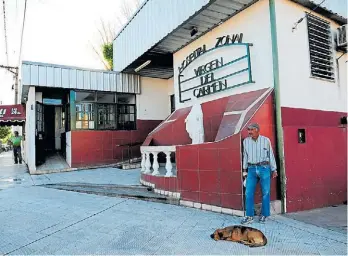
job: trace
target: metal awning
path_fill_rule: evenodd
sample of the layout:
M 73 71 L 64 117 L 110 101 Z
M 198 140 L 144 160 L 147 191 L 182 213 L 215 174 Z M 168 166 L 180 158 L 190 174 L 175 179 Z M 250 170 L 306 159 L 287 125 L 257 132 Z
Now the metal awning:
M 25 106 L 23 105 L 18 104 L 16 105 L 0 105 L 0 126 L 9 126 L 24 125 L 26 116 L 25 113 Z
M 176 25 L 173 31 L 166 31 L 165 35 L 159 40 L 149 49 L 128 64 L 115 64 L 126 73 L 137 74 L 144 76 L 167 79 L 173 77 L 173 53 L 184 47 L 230 18 L 259 0 L 211 0 L 209 1 L 202 1 L 200 5 L 195 6 L 196 10 L 192 15 L 186 17 L 182 23 Z M 128 51 L 133 50 L 139 52 L 139 44 L 137 44 L 136 39 L 131 37 L 135 35 L 132 30 L 140 29 L 136 25 L 141 26 L 141 30 L 145 30 L 145 34 L 148 27 L 147 21 L 144 17 L 143 23 L 135 19 L 129 22 L 115 40 L 114 56 L 118 56 L 122 60 L 123 54 L 125 59 L 131 58 L 121 52 L 126 49 L 120 49 L 122 46 L 121 39 L 128 43 L 125 47 Z M 179 14 L 184 7 L 178 4 L 170 9 L 171 15 Z M 168 17 L 168 19 L 158 20 L 157 23 L 165 26 L 169 23 L 176 20 L 176 17 Z M 151 63 L 136 73 L 135 69 L 143 64 L 150 59 Z M 139 10 L 139 12 L 150 12 L 150 10 L 146 10 L 146 4 L 157 0 L 148 0 L 142 7 L 143 10 Z M 197 33 L 191 36 L 191 32 L 193 28 L 197 28 Z M 166 3 L 168 1 L 162 1 L 157 4 Z M 184 1 L 188 4 L 195 1 Z M 143 34 L 146 36 L 152 36 L 149 31 L 149 35 Z M 151 17 L 153 20 L 157 17 Z M 156 6 L 151 7 L 156 9 Z M 162 8 L 169 8 L 165 6 Z
M 118 72 L 102 70 L 88 69 L 84 68 L 46 63 L 23 61 L 21 69 L 21 90 L 22 102 L 25 102 L 30 86 L 40 87 L 85 90 L 127 93 L 133 93 L 140 94 L 140 78 L 138 75 L 126 74 Z

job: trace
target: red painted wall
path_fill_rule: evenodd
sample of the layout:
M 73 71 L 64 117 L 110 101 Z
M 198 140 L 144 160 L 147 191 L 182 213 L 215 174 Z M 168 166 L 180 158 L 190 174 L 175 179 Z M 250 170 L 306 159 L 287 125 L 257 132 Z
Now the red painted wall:
M 282 117 L 284 129 L 284 138 L 285 164 L 287 180 L 287 211 L 291 212 L 305 210 L 339 204 L 347 200 L 347 129 L 339 127 L 340 117 L 348 115 L 346 113 L 288 108 L 282 108 Z M 306 129 L 306 143 L 302 144 L 298 143 L 298 129 Z
M 276 139 L 275 113 L 273 106 L 273 95 L 270 95 L 266 100 L 262 106 L 258 109 L 256 113 L 251 119 L 248 123 L 258 123 L 260 126 L 260 133 L 264 136 L 268 137 L 270 139 L 275 157 L 277 160 Z M 278 190 L 279 182 L 279 176 L 271 180 L 271 200 L 275 200 L 280 199 L 280 194 Z M 262 200 L 261 186 L 258 184 L 256 188 L 255 197 L 256 203 L 260 203 Z M 245 128 L 242 132 L 242 137 L 243 139 L 248 136 L 247 130 Z M 277 164 L 278 168 L 279 166 L 278 162 Z M 279 169 L 278 172 L 279 174 Z
M 159 129 L 147 138 L 144 145 L 149 145 L 151 142 L 153 146 L 161 145 L 183 145 L 190 144 L 191 140 L 186 131 L 186 127 L 185 120 L 187 116 L 190 111 L 191 107 L 178 110 L 167 120 L 175 120 L 175 121 L 163 123 Z M 203 122 L 205 135 L 205 141 L 210 142 L 214 141 L 217 133 L 225 110 L 228 97 L 226 97 L 221 99 L 208 102 L 202 104 L 203 118 L 204 118 Z
M 139 143 L 139 145 L 130 147 L 131 155 L 133 157 L 140 157 L 140 146 L 143 142 L 150 131 L 151 131 L 162 121 L 152 120 L 137 120 L 137 130 L 129 131 L 109 131 L 75 130 L 71 132 L 72 158 L 72 167 L 81 167 L 115 163 L 129 159 L 130 155 L 128 148 L 128 146 L 121 146 L 130 143 Z
M 242 209 L 242 190 L 241 167 L 241 150 L 240 135 L 238 134 L 223 141 L 214 143 L 208 143 L 196 145 L 187 145 L 178 147 L 176 157 L 178 173 L 178 186 L 182 199 L 192 201 L 228 208 L 238 209 Z
M 142 179 L 155 184 L 156 188 L 174 192 L 181 192 L 181 200 L 185 200 L 229 208 L 243 210 L 243 196 L 241 162 L 242 162 L 241 147 L 242 142 L 241 138 L 247 136 L 247 132 L 244 128 L 241 133 L 229 137 L 220 141 L 195 145 L 187 145 L 177 146 L 176 155 L 177 177 L 165 178 L 167 177 L 154 177 L 150 175 L 142 174 Z M 252 109 L 253 113 L 249 115 L 249 120 L 244 123 L 257 122 L 260 124 L 262 134 L 270 138 L 275 152 L 275 136 L 274 113 L 272 99 L 272 94 L 268 97 L 259 109 Z M 278 198 L 277 189 L 277 180 L 273 179 L 271 185 L 271 200 L 275 200 Z M 226 108 L 227 100 L 222 101 L 225 106 L 212 107 L 219 100 L 210 102 L 210 109 L 215 109 L 215 111 L 224 111 Z M 179 138 L 184 137 L 180 133 L 187 134 L 185 129 L 181 130 L 176 129 L 172 137 Z M 255 202 L 261 203 L 261 191 L 258 185 L 256 193 Z M 171 123 L 174 127 L 176 122 L 183 122 L 182 119 L 172 118 L 177 120 Z M 225 128 L 228 126 L 221 126 L 217 122 L 216 129 L 222 128 L 228 132 Z M 227 135 L 220 131 L 222 137 Z M 187 115 L 188 111 L 180 115 Z M 157 130 L 152 137 L 156 137 Z M 216 137 L 217 131 L 214 133 Z M 221 123 L 222 114 L 220 120 Z

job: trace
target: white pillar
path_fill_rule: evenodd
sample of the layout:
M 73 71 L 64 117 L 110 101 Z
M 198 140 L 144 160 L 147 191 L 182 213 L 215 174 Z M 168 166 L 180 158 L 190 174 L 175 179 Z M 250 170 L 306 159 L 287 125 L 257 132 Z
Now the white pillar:
M 166 166 L 165 164 L 166 171 L 167 171 L 165 176 L 168 177 L 173 176 L 172 167 L 171 159 L 170 158 L 171 152 L 164 152 L 166 155 Z
M 158 152 L 152 152 L 154 160 L 153 163 L 153 167 L 152 165 L 154 172 L 151 174 L 154 175 L 156 176 L 161 174 L 160 173 L 158 170 L 159 168 L 158 157 Z
M 141 152 L 142 157 L 141 166 L 141 172 L 145 172 L 145 160 L 146 156 L 144 152 Z
M 26 155 L 28 167 L 30 172 L 32 172 L 36 171 L 36 147 L 35 143 L 36 133 L 36 100 L 35 87 L 31 86 L 29 89 L 27 102 L 26 103 L 26 124 L 27 128 L 25 132 L 26 132 Z
M 150 157 L 150 153 L 146 153 L 145 169 L 145 171 L 146 175 L 147 174 L 151 173 L 150 169 L 151 167 Z

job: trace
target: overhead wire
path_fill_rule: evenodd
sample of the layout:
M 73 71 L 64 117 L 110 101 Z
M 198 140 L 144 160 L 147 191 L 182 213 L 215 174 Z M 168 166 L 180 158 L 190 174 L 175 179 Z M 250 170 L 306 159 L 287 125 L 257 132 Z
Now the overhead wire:
M 4 26 L 4 33 L 5 45 L 5 49 L 6 61 L 7 59 L 6 63 L 8 66 L 9 62 L 8 47 L 7 35 L 6 20 L 6 13 L 5 0 L 3 0 L 3 10 Z
M 25 24 L 26 14 L 27 4 L 27 0 L 25 0 L 24 10 L 23 21 L 21 34 L 20 47 L 18 61 L 18 65 L 19 67 L 20 63 L 22 52 L 23 37 Z
M 310 14 L 323 4 L 326 0 L 323 0 L 322 2 L 316 5 L 316 7 L 311 10 L 308 14 L 306 12 L 305 16 L 300 19 L 295 23 L 293 28 L 292 29 L 292 33 L 296 28 L 297 30 L 297 26 L 302 22 L 305 17 Z

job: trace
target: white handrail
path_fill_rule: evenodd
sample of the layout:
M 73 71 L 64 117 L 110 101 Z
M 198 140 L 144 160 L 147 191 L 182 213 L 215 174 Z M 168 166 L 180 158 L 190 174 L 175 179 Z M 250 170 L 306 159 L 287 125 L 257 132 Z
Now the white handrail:
M 142 157 L 141 166 L 141 170 L 143 173 L 150 174 L 151 172 L 151 167 L 153 170 L 152 175 L 156 176 L 160 176 L 158 158 L 158 154 L 162 152 L 166 155 L 166 165 L 165 163 L 166 172 L 165 176 L 168 177 L 174 176 L 173 171 L 173 165 L 171 162 L 171 154 L 172 152 L 176 152 L 176 146 L 141 146 L 140 150 L 141 150 Z M 151 153 L 153 156 L 153 162 L 151 166 L 150 155 Z

